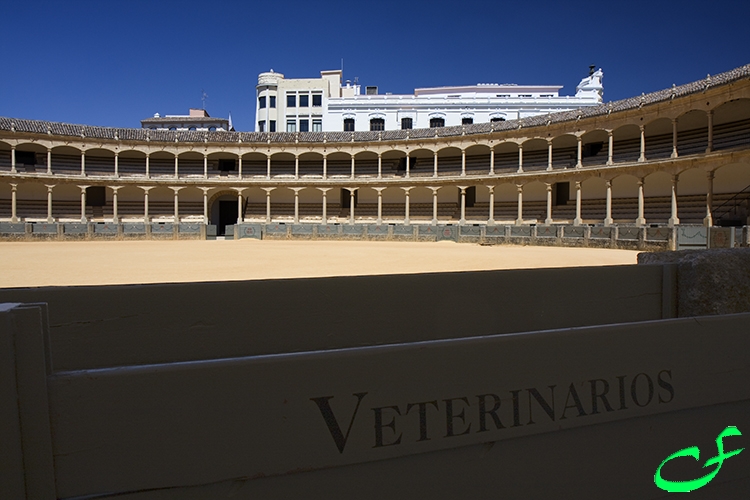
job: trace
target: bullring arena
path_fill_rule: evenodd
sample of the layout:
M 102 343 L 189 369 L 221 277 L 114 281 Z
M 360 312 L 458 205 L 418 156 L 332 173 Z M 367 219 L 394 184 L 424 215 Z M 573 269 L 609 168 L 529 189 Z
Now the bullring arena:
M 708 477 L 695 498 L 748 498 L 747 456 L 736 451 L 750 426 L 750 247 L 748 224 L 750 176 L 750 65 L 682 86 L 585 109 L 511 121 L 439 128 L 373 132 L 240 133 L 107 128 L 0 117 L 0 472 L 2 498 L 130 500 L 300 498 L 546 498 L 563 490 L 581 498 L 664 498 L 664 493 Z M 684 457 L 688 442 L 708 458 L 713 472 Z
M 440 128 L 373 132 L 320 132 L 284 133 L 203 132 L 108 128 L 0 117 L 0 234 L 3 239 L 196 239 L 209 238 L 427 240 L 630 248 L 674 248 L 694 237 L 689 227 L 733 226 L 720 240 L 742 245 L 746 240 L 750 146 L 750 65 L 695 82 L 590 108 L 510 121 Z

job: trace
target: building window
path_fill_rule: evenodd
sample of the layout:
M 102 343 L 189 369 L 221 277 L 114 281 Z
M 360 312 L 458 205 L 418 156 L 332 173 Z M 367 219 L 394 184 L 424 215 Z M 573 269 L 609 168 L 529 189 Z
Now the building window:
M 188 129 L 191 131 L 196 131 L 196 127 L 194 126 L 193 126 Z
M 313 107 L 317 107 L 322 106 L 322 95 L 320 94 L 313 94 L 312 97 L 312 103 Z
M 287 132 L 296 132 L 296 121 L 294 120 L 288 120 L 287 123 Z
M 383 131 L 385 128 L 385 120 L 382 118 L 374 118 L 370 120 L 370 131 Z
M 258 98 L 259 104 L 259 108 L 262 109 L 266 107 L 266 98 L 265 96 L 261 96 Z
M 209 126 L 209 131 L 216 131 L 216 127 L 215 126 L 211 126 L 210 128 Z
M 261 132 L 265 132 L 265 121 L 259 121 L 258 124 L 258 131 Z
M 296 107 L 296 95 L 294 94 L 287 94 L 287 107 Z
M 309 130 L 309 120 L 307 119 L 300 119 L 299 122 L 299 131 L 302 132 L 308 132 Z
M 413 127 L 413 119 L 411 118 L 402 118 L 401 121 L 401 129 L 412 129 Z
M 354 131 L 355 129 L 355 120 L 352 118 L 347 118 L 345 119 L 344 120 L 344 131 Z
M 463 118 L 462 119 L 462 125 L 469 125 L 473 124 L 473 118 L 469 117 L 465 117 Z
M 505 121 L 505 118 L 501 117 L 492 117 L 490 121 L 494 123 L 495 122 L 501 122 Z
M 175 127 L 170 127 L 169 130 L 171 131 L 175 131 L 178 129 Z
M 445 122 L 444 118 L 431 118 L 430 121 L 430 128 L 438 128 L 443 127 L 445 126 Z
M 312 124 L 312 131 L 315 132 L 322 132 L 322 120 L 320 119 L 313 119 Z
M 299 97 L 299 107 L 309 107 L 309 95 L 305 94 L 301 94 Z
M 270 120 L 269 123 L 269 132 L 276 132 L 276 120 Z
M 276 96 L 269 96 L 269 107 L 272 108 L 276 108 Z
M 531 98 L 532 96 L 532 94 L 519 94 L 518 98 Z

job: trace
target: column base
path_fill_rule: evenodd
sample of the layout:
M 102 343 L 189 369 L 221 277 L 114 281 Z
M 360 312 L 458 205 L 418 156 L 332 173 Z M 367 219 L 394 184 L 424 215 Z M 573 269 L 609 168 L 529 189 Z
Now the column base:
M 611 218 L 605 218 L 603 222 L 604 226 L 608 227 L 613 225 L 613 219 Z
M 519 219 L 521 218 L 517 219 L 516 218 L 515 225 L 519 226 L 522 225 L 523 225 L 523 219 Z
M 636 225 L 641 226 L 645 226 L 646 224 L 646 219 L 644 218 L 637 218 L 635 222 Z
M 583 222 L 581 218 L 575 218 L 573 222 L 574 227 L 575 226 L 579 226 L 583 224 Z
M 713 220 L 711 216 L 708 216 L 703 219 L 703 225 L 707 227 L 709 227 L 713 226 Z
M 486 224 L 490 226 L 494 226 L 495 224 L 495 223 L 494 219 L 489 219 Z
M 553 223 L 553 219 L 549 218 L 546 218 L 545 221 L 545 225 L 552 225 Z
M 466 221 L 465 219 L 460 219 L 459 221 L 459 225 L 465 225 Z
M 668 220 L 668 225 L 671 227 L 675 227 L 673 226 L 679 225 L 680 221 L 677 217 L 673 217 Z

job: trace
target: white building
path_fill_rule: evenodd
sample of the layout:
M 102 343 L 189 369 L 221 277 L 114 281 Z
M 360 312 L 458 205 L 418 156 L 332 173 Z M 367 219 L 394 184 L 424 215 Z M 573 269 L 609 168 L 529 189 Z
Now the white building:
M 361 93 L 361 86 L 350 82 L 342 83 L 342 70 L 322 71 L 320 78 L 300 79 L 286 79 L 283 74 L 271 71 L 260 74 L 258 79 L 256 109 L 256 131 L 284 131 L 288 132 L 392 130 L 449 126 L 508 120 L 564 111 L 601 104 L 603 95 L 602 70 L 594 71 L 592 66 L 589 76 L 581 81 L 574 96 L 560 96 L 559 91 L 563 86 L 502 84 L 481 84 L 465 86 L 422 88 L 416 89 L 413 95 L 379 95 L 377 87 L 366 87 L 365 95 Z
M 142 128 L 157 130 L 188 131 L 228 131 L 233 130 L 231 123 L 231 119 L 211 117 L 205 109 L 197 108 L 189 108 L 189 115 L 168 115 L 162 116 L 156 112 L 153 117 L 141 120 Z

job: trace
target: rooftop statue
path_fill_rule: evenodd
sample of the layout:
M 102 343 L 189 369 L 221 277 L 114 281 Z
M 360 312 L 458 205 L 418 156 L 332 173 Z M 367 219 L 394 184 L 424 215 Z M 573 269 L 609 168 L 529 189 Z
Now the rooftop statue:
M 603 98 L 603 83 L 602 85 L 603 72 L 601 68 L 595 71 L 592 70 L 587 78 L 582 79 L 577 88 L 576 97 L 591 97 L 597 94 L 599 103 L 602 102 Z

